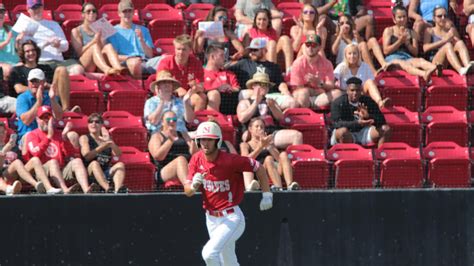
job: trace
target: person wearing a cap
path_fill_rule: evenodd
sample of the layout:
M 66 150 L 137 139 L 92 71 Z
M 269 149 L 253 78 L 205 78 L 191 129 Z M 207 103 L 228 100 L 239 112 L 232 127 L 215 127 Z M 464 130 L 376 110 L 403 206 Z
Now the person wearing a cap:
M 21 140 L 25 134 L 37 128 L 38 126 L 36 116 L 39 108 L 44 105 L 51 106 L 55 117 L 59 119 L 62 115 L 62 110 L 60 105 L 58 104 L 56 94 L 56 88 L 53 86 L 47 91 L 44 86 L 45 80 L 45 73 L 40 69 L 32 69 L 28 75 L 28 90 L 18 96 L 16 107 L 16 114 L 18 118 L 18 131 L 19 139 Z
M 192 54 L 192 37 L 186 34 L 184 34 L 176 37 L 173 42 L 174 48 L 174 54 L 163 57 L 158 66 L 157 72 L 164 70 L 168 71 L 179 81 L 181 85 L 176 92 L 179 97 L 183 97 L 187 91 L 192 90 L 197 92 L 191 96 L 191 104 L 196 112 L 198 110 L 203 110 L 206 108 L 207 98 L 203 88 L 202 83 L 204 80 L 204 73 L 201 61 Z
M 0 74 L 0 78 L 7 81 L 13 66 L 19 62 L 19 59 L 15 49 L 15 41 L 17 33 L 13 31 L 10 25 L 5 24 L 5 20 L 8 14 L 8 12 L 5 7 L 3 3 L 0 3 L 0 67 L 3 72 L 3 78 Z
M 327 59 L 319 54 L 319 52 L 321 45 L 321 40 L 319 36 L 315 34 L 309 34 L 303 47 L 303 54 L 293 62 L 290 83 L 293 89 L 293 96 L 298 103 L 300 107 L 307 108 L 311 107 L 319 108 L 329 106 L 331 102 L 342 94 L 342 93 L 335 85 L 332 63 Z
M 334 129 L 331 137 L 330 144 L 334 145 L 337 143 L 356 143 L 364 145 L 378 144 L 378 146 L 389 140 L 392 131 L 386 122 L 383 114 L 380 110 L 376 102 L 368 96 L 362 95 L 362 80 L 356 77 L 352 77 L 347 80 L 347 93 L 343 95 L 334 101 L 331 106 L 331 119 L 333 123 Z
M 224 98 L 225 105 L 232 105 L 231 103 L 237 104 L 238 96 L 238 92 L 240 88 L 237 78 L 233 72 L 224 69 L 225 59 L 224 47 L 219 44 L 212 44 L 207 47 L 206 53 L 207 59 L 207 63 L 204 69 L 204 88 L 207 93 L 207 109 L 210 110 L 221 111 L 221 99 Z M 227 110 L 231 114 L 235 109 L 235 104 L 232 110 Z
M 50 20 L 43 19 L 44 4 L 42 0 L 26 0 L 28 13 L 33 20 L 39 24 L 39 26 L 35 32 L 19 32 L 16 41 L 18 42 L 17 47 L 27 40 L 32 40 L 36 42 L 42 51 L 39 60 L 42 64 L 49 64 L 53 70 L 59 67 L 67 68 L 67 71 L 72 75 L 80 75 L 84 73 L 84 69 L 76 60 L 72 59 L 65 60 L 62 53 L 67 52 L 69 48 L 69 44 L 61 27 L 57 22 Z
M 264 38 L 254 38 L 246 49 L 249 58 L 243 58 L 236 63 L 228 67 L 227 69 L 233 72 L 238 78 L 241 89 L 239 99 L 247 99 L 252 95 L 253 91 L 245 88 L 247 88 L 246 84 L 252 77 L 255 73 L 263 73 L 267 74 L 272 82 L 272 84 L 269 89 L 269 94 L 265 96 L 276 100 L 278 104 L 283 110 L 296 107 L 296 103 L 293 98 L 288 88 L 287 84 L 283 81 L 282 71 L 279 65 L 266 60 L 267 44 L 267 40 Z
M 118 5 L 118 12 L 120 19 L 120 23 L 114 26 L 117 32 L 107 39 L 108 44 L 103 47 L 108 50 L 107 45 L 112 45 L 114 49 L 118 53 L 120 61 L 126 66 L 134 78 L 141 79 L 143 71 L 144 72 L 151 74 L 155 72 L 156 66 L 158 63 L 159 57 L 153 58 L 153 53 L 154 45 L 148 28 L 133 23 L 134 10 L 134 6 L 131 0 L 121 0 Z
M 36 115 L 36 120 L 39 127 L 27 134 L 24 149 L 22 152 L 25 159 L 27 161 L 35 157 L 39 158 L 47 174 L 54 184 L 60 187 L 63 193 L 68 194 L 82 189 L 84 193 L 92 192 L 95 186 L 89 186 L 87 171 L 81 159 L 75 156 L 75 149 L 79 148 L 78 139 L 78 134 L 70 130 L 73 126 L 69 121 L 62 132 L 55 129 L 55 124 L 52 110 L 50 106 L 44 105 L 38 108 Z M 78 182 L 70 187 L 67 186 L 66 181 L 73 181 L 74 180 Z
M 243 134 L 242 139 L 247 139 L 247 135 L 246 131 L 250 120 L 255 117 L 260 117 L 265 122 L 268 135 L 269 134 L 273 134 L 273 142 L 275 146 L 280 149 L 286 149 L 287 146 L 292 145 L 303 144 L 303 137 L 301 132 L 293 129 L 281 129 L 277 122 L 284 118 L 282 109 L 274 99 L 266 98 L 269 88 L 273 84 L 270 80 L 268 74 L 257 72 L 246 84 L 247 89 L 254 91 L 252 95 L 249 99 L 244 99 L 240 101 L 237 107 L 237 117 L 239 121 L 243 126 Z

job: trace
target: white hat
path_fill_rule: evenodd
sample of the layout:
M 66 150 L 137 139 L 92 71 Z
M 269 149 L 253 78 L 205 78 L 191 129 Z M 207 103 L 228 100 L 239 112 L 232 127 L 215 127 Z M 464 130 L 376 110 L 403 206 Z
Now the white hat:
M 196 131 L 195 140 L 199 148 L 199 139 L 218 139 L 218 145 L 217 143 L 218 148 L 220 148 L 222 144 L 222 133 L 220 128 L 218 124 L 214 122 L 206 121 L 208 122 L 202 122 L 198 127 Z
M 30 71 L 28 75 L 28 81 L 30 81 L 34 79 L 43 80 L 45 79 L 45 75 L 43 71 L 41 69 L 37 68 L 35 68 Z
M 265 48 L 267 45 L 267 39 L 265 38 L 253 38 L 249 46 L 245 49 L 258 49 Z

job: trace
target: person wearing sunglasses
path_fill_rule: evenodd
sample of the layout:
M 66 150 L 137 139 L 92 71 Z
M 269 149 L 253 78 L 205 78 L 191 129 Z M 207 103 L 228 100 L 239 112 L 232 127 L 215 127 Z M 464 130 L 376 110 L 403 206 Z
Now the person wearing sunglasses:
M 306 36 L 306 41 L 303 47 L 303 55 L 295 60 L 292 66 L 292 70 L 290 83 L 293 88 L 293 96 L 300 107 L 307 108 L 319 108 L 328 106 L 335 99 L 339 97 L 342 93 L 335 85 L 334 82 L 333 65 L 329 60 L 319 54 L 319 52 L 321 45 L 321 40 L 319 36 L 315 34 L 310 34 Z
M 424 35 L 423 50 L 433 64 L 442 66 L 449 62 L 449 63 L 459 74 L 464 75 L 471 71 L 474 62 L 471 63 L 468 49 L 456 29 L 455 25 L 451 22 L 447 16 L 448 11 L 444 8 L 439 6 L 434 9 L 433 20 L 434 18 L 434 27 L 427 28 Z
M 177 131 L 178 116 L 172 111 L 167 111 L 163 114 L 161 122 L 162 126 L 160 131 L 152 136 L 154 138 L 153 145 L 149 145 L 149 150 L 157 168 L 157 184 L 159 185 L 164 183 L 173 179 L 178 179 L 181 184 L 184 185 L 188 172 L 188 162 L 191 157 L 198 149 L 195 143 L 185 131 Z
M 88 129 L 89 133 L 80 137 L 79 140 L 81 156 L 84 163 L 87 169 L 88 175 L 93 177 L 100 187 L 107 193 L 125 193 L 129 190 L 123 185 L 125 177 L 125 166 L 122 162 L 118 162 L 112 165 L 112 156 L 120 156 L 122 152 L 119 146 L 114 142 L 104 124 L 102 116 L 97 113 L 92 113 L 88 118 Z
M 87 72 L 94 72 L 98 68 L 106 75 L 115 75 L 119 74 L 127 68 L 121 66 L 117 53 L 112 46 L 104 46 L 101 32 L 94 32 L 90 26 L 93 23 L 97 20 L 97 7 L 92 3 L 88 2 L 83 4 L 82 9 L 82 13 L 83 23 L 71 31 L 71 44 L 80 62 Z
M 417 35 L 422 41 L 424 39 L 423 36 L 425 29 L 433 26 L 435 20 L 433 15 L 436 7 L 442 7 L 446 10 L 451 9 L 456 13 L 458 12 L 457 5 L 457 0 L 410 0 L 408 8 L 408 17 L 414 21 L 413 25 L 413 29 Z
M 294 50 L 298 55 L 298 57 L 302 55 L 302 50 L 301 48 L 304 44 L 306 40 L 306 36 L 311 33 L 317 34 L 321 39 L 321 45 L 320 54 L 324 56 L 325 47 L 328 34 L 327 28 L 324 25 L 323 17 L 320 20 L 320 10 L 313 5 L 308 3 L 304 5 L 300 14 L 299 19 L 294 18 L 295 25 L 291 27 L 290 31 L 290 35 L 292 39 L 292 46 Z
M 225 50 L 225 57 L 226 63 L 230 61 L 234 61 L 240 59 L 244 54 L 244 47 L 241 42 L 237 37 L 230 27 L 230 20 L 228 14 L 228 10 L 221 6 L 217 6 L 210 10 L 206 18 L 206 21 L 222 22 L 224 32 L 224 36 L 219 38 L 204 38 L 204 32 L 200 30 L 197 30 L 194 37 L 193 48 L 194 53 L 197 55 L 204 53 L 209 46 L 213 44 L 219 44 L 224 46 Z M 232 48 L 237 52 L 231 56 L 230 52 Z

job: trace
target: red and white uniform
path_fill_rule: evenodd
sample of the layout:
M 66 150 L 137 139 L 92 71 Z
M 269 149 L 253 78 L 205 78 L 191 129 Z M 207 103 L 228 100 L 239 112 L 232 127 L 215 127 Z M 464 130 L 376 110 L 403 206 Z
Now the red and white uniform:
M 62 168 L 65 164 L 66 155 L 70 153 L 72 146 L 68 148 L 62 137 L 61 132 L 56 131 L 52 139 L 51 140 L 47 138 L 47 132 L 40 131 L 42 130 L 38 128 L 27 134 L 26 139 L 26 143 L 27 153 L 25 156 L 25 160 L 27 161 L 34 157 L 38 157 L 42 163 L 46 163 L 48 161 L 52 159 L 56 159 Z
M 175 58 L 175 54 L 164 57 L 160 62 L 157 68 L 157 73 L 162 70 L 166 70 L 170 72 L 181 84 L 181 85 L 185 90 L 189 90 L 188 82 L 192 81 L 196 81 L 196 83 L 201 83 L 204 79 L 204 73 L 203 69 L 202 64 L 194 55 L 190 55 L 188 61 L 186 65 L 180 65 L 176 63 Z

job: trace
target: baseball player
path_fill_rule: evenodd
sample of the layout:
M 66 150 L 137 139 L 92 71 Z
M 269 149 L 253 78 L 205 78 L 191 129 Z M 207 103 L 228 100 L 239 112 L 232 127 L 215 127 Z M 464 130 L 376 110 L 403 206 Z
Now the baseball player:
M 243 172 L 255 172 L 261 184 L 263 195 L 260 205 L 260 210 L 269 210 L 273 204 L 273 196 L 269 189 L 268 178 L 265 170 L 257 160 L 225 152 L 219 149 L 223 141 L 220 127 L 215 122 L 202 122 L 197 129 L 195 139 L 200 150 L 192 156 L 189 165 L 189 172 L 184 188 L 187 196 L 193 196 L 199 189 L 203 196 L 203 207 L 206 211 L 206 223 L 210 239 L 202 249 L 202 256 L 207 265 L 239 265 L 235 251 L 235 243 L 243 233 L 245 228 L 245 218 L 238 205 L 243 199 L 244 191 Z

